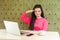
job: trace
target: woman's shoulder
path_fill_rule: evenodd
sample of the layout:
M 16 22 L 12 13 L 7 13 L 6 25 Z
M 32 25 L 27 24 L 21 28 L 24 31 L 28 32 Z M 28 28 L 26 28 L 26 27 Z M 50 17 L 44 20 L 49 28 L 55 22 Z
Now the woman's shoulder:
M 42 18 L 43 21 L 48 21 L 47 18 Z

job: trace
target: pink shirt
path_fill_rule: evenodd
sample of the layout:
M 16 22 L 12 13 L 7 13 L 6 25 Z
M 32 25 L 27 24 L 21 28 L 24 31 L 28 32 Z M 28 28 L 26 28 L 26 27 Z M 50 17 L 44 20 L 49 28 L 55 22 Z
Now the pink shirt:
M 44 30 L 44 31 L 48 29 L 48 23 L 47 19 L 43 18 L 36 18 L 36 20 L 34 24 L 34 29 L 35 31 Z M 27 17 L 26 12 L 23 12 L 21 16 L 20 15 L 20 20 L 21 20 L 27 24 L 28 24 L 29 27 L 31 17 Z

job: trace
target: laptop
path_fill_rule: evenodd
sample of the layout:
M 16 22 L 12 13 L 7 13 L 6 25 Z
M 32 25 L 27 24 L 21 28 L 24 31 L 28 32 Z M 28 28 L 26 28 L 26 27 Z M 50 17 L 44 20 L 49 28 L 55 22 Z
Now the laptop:
M 20 35 L 24 35 L 29 36 L 34 35 L 32 33 L 28 32 L 21 31 L 20 32 L 19 27 L 17 22 L 7 21 L 3 20 L 5 21 L 3 21 L 7 32 L 12 34 L 20 36 Z
M 3 21 L 7 32 L 15 35 L 21 35 L 20 32 L 19 27 L 17 22 L 7 21 Z

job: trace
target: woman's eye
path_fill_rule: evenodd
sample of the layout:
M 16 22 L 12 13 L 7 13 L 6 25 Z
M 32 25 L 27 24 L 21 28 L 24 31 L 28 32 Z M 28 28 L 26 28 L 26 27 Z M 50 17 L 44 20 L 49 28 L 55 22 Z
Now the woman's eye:
M 38 12 L 40 12 L 39 10 Z
M 37 12 L 36 10 L 35 12 Z
M 34 11 L 37 12 L 41 12 L 39 11 Z

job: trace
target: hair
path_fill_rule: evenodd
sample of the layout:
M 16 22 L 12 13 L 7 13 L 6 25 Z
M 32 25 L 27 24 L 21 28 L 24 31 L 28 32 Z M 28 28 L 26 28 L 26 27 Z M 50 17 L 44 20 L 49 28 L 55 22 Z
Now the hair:
M 34 13 L 34 11 L 33 11 L 31 15 L 30 27 L 29 28 L 30 30 L 34 30 L 34 25 L 36 17 Z M 35 10 L 35 8 L 40 8 L 41 10 L 41 17 L 45 18 L 44 15 L 42 7 L 40 4 L 36 4 L 33 8 L 33 10 Z

